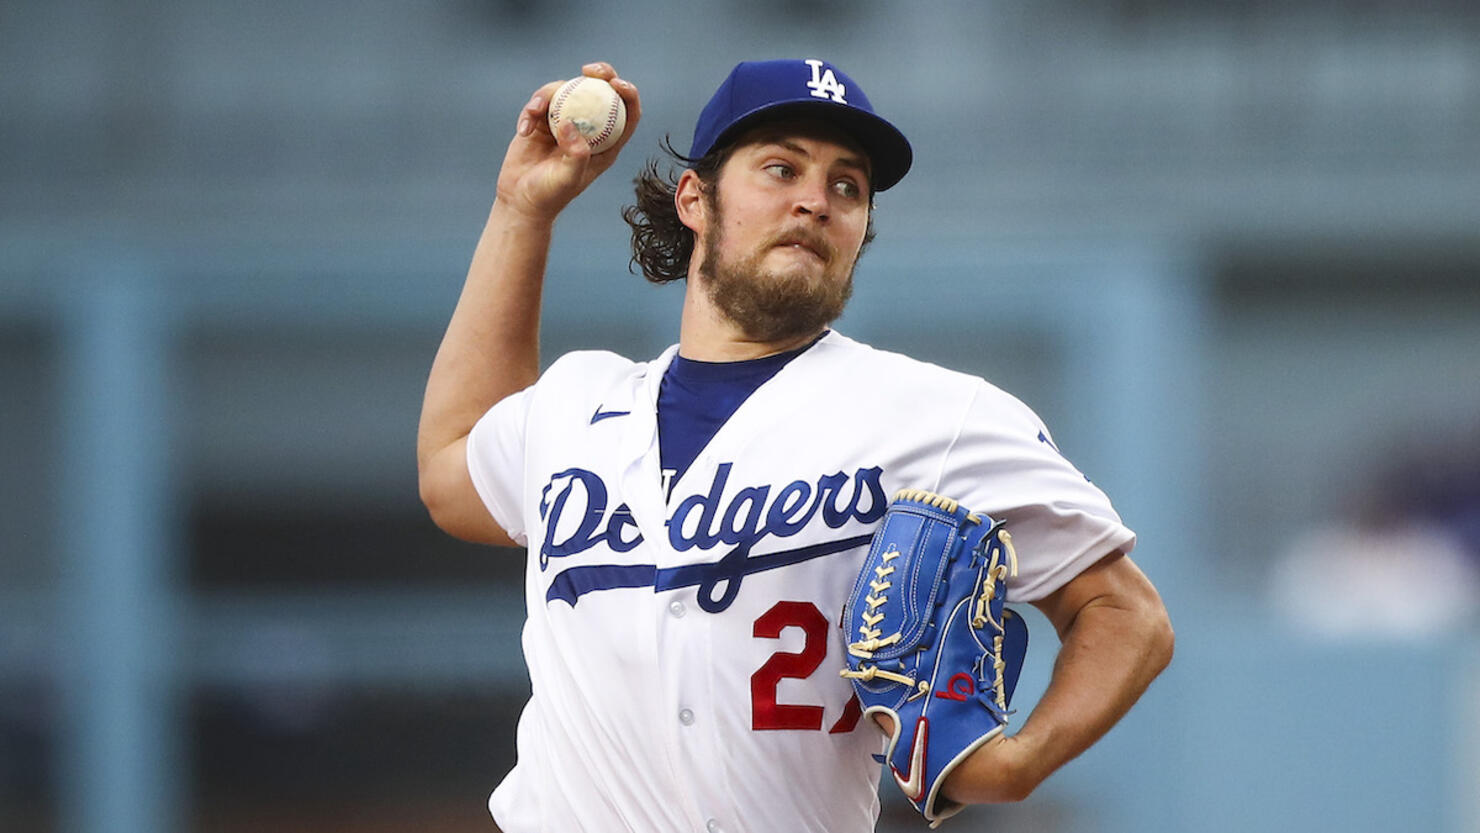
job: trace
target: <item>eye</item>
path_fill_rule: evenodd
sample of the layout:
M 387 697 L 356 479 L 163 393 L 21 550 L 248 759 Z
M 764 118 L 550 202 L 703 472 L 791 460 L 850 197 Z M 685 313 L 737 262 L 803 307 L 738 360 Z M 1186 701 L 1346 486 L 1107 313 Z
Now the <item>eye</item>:
M 788 180 L 795 178 L 796 172 L 792 166 L 786 163 L 778 162 L 765 165 L 764 169 L 772 175 L 779 179 Z
M 853 200 L 858 199 L 861 195 L 861 189 L 857 182 L 851 179 L 840 179 L 834 183 L 833 187 L 836 193 L 847 199 Z

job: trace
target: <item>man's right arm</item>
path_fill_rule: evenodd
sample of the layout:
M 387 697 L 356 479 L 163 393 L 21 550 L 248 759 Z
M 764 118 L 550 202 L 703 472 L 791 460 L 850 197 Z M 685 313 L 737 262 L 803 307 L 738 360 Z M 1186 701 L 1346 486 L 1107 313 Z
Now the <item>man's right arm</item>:
M 466 540 L 510 546 L 515 543 L 491 517 L 473 485 L 466 461 L 468 435 L 479 418 L 498 401 L 534 383 L 539 371 L 538 347 L 541 294 L 554 222 L 560 211 L 615 161 L 617 150 L 593 156 L 573 125 L 566 123 L 559 138 L 551 134 L 546 119 L 549 101 L 559 81 L 540 87 L 523 109 L 499 175 L 496 198 L 474 254 L 463 290 L 429 374 L 418 431 L 417 450 L 420 495 L 434 521 L 447 533 Z M 636 87 L 617 78 L 610 65 L 598 63 L 583 67 L 584 74 L 609 80 L 628 105 L 628 121 L 624 144 L 641 116 Z

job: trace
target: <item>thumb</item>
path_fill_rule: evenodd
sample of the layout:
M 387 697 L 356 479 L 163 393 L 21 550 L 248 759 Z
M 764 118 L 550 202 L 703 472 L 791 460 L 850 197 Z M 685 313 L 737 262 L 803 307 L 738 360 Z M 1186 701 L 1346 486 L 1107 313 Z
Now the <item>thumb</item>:
M 557 162 L 557 171 L 552 179 L 557 179 L 562 189 L 577 189 L 581 187 L 591 161 L 592 153 L 588 142 L 575 125 L 568 121 L 562 121 L 554 132 L 554 137 L 561 152 Z

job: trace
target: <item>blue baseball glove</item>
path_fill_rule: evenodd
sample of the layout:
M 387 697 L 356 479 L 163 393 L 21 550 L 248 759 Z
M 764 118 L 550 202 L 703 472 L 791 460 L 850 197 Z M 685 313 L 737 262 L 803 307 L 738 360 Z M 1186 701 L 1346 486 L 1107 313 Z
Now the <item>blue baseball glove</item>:
M 973 514 L 950 499 L 921 490 L 905 489 L 896 494 L 872 540 L 868 557 L 843 612 L 844 637 L 848 642 L 848 668 L 840 673 L 852 682 L 867 715 L 888 714 L 895 721 L 886 759 L 897 785 L 933 827 L 964 808 L 939 792 L 947 775 L 974 750 L 1003 731 L 1027 646 L 1027 627 L 1021 618 L 1005 607 L 1005 579 L 1016 572 L 1016 557 L 1009 534 L 989 517 Z

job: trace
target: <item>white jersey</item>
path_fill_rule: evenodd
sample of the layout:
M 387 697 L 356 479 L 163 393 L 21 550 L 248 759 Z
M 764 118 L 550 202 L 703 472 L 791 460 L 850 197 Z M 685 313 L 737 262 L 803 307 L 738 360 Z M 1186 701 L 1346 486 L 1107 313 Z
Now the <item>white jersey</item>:
M 518 764 L 490 797 L 490 811 L 506 833 L 561 831 L 755 831 L 870 831 L 878 814 L 881 732 L 863 722 L 848 679 L 839 615 L 890 495 L 904 486 L 935 491 L 1009 524 L 1019 557 L 1019 574 L 1009 586 L 1009 602 L 1039 600 L 1103 556 L 1135 544 L 1103 493 L 1058 454 L 1044 426 L 1024 404 L 981 379 L 865 346 L 833 331 L 788 364 L 746 399 L 681 477 L 666 488 L 659 461 L 656 412 L 659 383 L 677 348 L 645 364 L 602 352 L 570 353 L 551 365 L 536 385 L 497 404 L 477 423 L 468 442 L 468 463 L 474 484 L 496 521 L 529 551 L 523 648 L 534 692 L 518 724 Z

